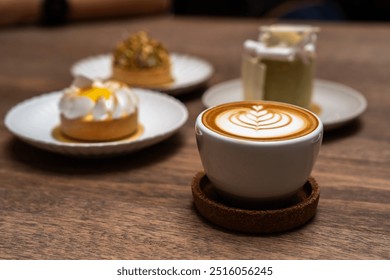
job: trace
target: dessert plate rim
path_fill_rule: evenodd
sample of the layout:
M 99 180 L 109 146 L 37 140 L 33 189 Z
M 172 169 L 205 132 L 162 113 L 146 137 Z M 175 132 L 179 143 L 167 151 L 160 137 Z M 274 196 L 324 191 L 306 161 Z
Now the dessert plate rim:
M 322 79 L 315 79 L 314 81 L 313 102 L 321 107 L 321 111 L 318 115 L 322 122 L 325 130 L 329 130 L 337 128 L 353 120 L 363 114 L 367 107 L 367 103 L 366 99 L 362 93 L 350 87 L 343 84 Z M 206 108 L 218 105 L 223 103 L 242 100 L 242 94 L 241 79 L 238 78 L 222 82 L 211 87 L 202 95 L 202 103 Z
M 159 87 L 144 87 L 142 88 L 164 92 L 174 96 L 176 95 L 180 95 L 205 85 L 214 73 L 214 68 L 212 64 L 204 59 L 196 56 L 181 53 L 171 52 L 170 54 L 172 61 L 172 73 L 174 77 L 174 82 L 170 85 Z M 108 79 L 111 75 L 111 69 L 109 66 L 111 63 L 112 55 L 108 53 L 86 57 L 75 62 L 71 67 L 70 71 L 73 76 L 80 75 L 84 75 L 94 79 Z
M 7 113 L 4 120 L 6 128 L 14 135 L 21 140 L 39 148 L 57 153 L 75 156 L 88 156 L 92 157 L 103 156 L 107 156 L 119 154 L 133 152 L 158 143 L 168 138 L 178 131 L 185 123 L 188 118 L 188 111 L 185 105 L 175 98 L 160 92 L 143 89 L 133 88 L 134 92 L 138 95 L 140 100 L 139 107 L 139 123 L 144 126 L 144 131 L 138 138 L 131 140 L 127 139 L 103 142 L 63 142 L 57 139 L 52 135 L 54 130 L 59 124 L 59 110 L 57 105 L 63 92 L 62 90 L 43 94 L 25 100 L 12 107 Z M 156 113 L 152 111 L 153 107 L 163 110 L 164 114 L 158 115 L 159 129 L 153 129 L 157 126 L 156 121 Z M 43 127 L 39 131 L 28 127 L 29 123 L 35 125 L 42 125 Z M 42 114 L 43 118 L 32 117 L 37 114 Z M 47 110 L 40 110 L 45 103 Z M 169 122 L 169 125 L 163 125 Z

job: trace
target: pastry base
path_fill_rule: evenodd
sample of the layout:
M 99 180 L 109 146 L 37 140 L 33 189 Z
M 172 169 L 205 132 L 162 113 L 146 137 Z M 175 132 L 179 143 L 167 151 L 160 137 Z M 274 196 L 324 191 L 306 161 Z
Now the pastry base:
M 300 226 L 306 223 L 315 215 L 319 199 L 320 193 L 319 186 L 313 177 L 310 177 L 303 187 L 280 208 L 268 210 L 259 205 L 260 210 L 246 209 L 235 207 L 221 197 L 204 172 L 197 173 L 192 182 L 192 191 L 195 207 L 199 214 L 212 223 L 221 227 L 231 230 L 248 233 L 276 233 L 291 230 Z
M 61 120 L 60 129 L 62 133 L 68 137 L 78 140 L 94 142 L 101 141 L 108 141 L 117 140 L 123 138 L 132 134 L 137 130 L 138 122 L 138 111 L 130 115 L 117 119 L 99 121 L 79 119 L 68 119 L 61 115 Z
M 119 67 L 113 66 L 113 79 L 123 82 L 131 86 L 135 86 L 142 87 L 146 86 L 150 87 L 157 86 L 161 86 L 169 84 L 173 82 L 173 79 L 171 75 L 171 71 L 170 67 L 159 67 L 150 69 L 136 70 L 132 70 L 124 69 Z

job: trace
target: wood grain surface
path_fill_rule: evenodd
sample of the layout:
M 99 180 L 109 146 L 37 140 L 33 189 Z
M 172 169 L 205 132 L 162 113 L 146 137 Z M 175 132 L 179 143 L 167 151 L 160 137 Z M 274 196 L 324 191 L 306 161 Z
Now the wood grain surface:
M 312 174 L 321 186 L 321 195 L 316 216 L 310 223 L 296 230 L 276 235 L 245 235 L 221 229 L 205 221 L 194 210 L 190 184 L 192 177 L 202 168 L 196 145 L 193 127 L 196 116 L 204 109 L 200 99 L 205 88 L 178 97 L 189 109 L 189 120 L 178 133 L 166 141 L 136 153 L 107 159 L 77 159 L 39 150 L 16 139 L 0 122 L 0 259 L 390 259 L 390 75 L 390 25 L 384 24 L 312 23 L 321 27 L 318 48 L 317 77 L 346 84 L 363 93 L 368 100 L 368 109 L 359 119 L 335 131 L 326 132 L 321 152 Z M 19 102 L 37 95 L 66 87 L 72 80 L 69 70 L 73 63 L 88 56 L 109 52 L 117 41 L 128 32 L 146 30 L 165 43 L 169 50 L 201 57 L 211 62 L 216 71 L 208 86 L 239 76 L 243 40 L 257 37 L 258 26 L 267 22 L 259 20 L 165 17 L 167 16 L 75 24 L 56 28 L 26 27 L 7 28 L 0 31 L 0 117 L 3 121 L 7 111 Z

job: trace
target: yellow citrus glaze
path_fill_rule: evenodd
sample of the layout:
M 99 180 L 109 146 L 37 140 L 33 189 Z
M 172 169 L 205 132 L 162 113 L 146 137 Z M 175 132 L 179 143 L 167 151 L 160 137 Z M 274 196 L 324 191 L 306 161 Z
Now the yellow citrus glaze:
M 80 96 L 84 96 L 89 98 L 95 102 L 101 97 L 104 97 L 105 99 L 109 99 L 110 96 L 111 98 L 112 93 L 109 89 L 105 88 L 92 87 L 92 88 L 85 89 L 81 89 L 78 94 Z

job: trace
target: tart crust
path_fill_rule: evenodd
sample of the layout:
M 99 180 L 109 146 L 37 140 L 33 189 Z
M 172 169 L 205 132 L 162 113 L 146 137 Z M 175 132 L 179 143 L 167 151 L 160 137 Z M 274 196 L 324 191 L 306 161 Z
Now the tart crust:
M 99 121 L 93 120 L 89 120 L 85 118 L 71 119 L 66 118 L 62 113 L 60 117 L 61 119 L 60 129 L 62 133 L 66 136 L 77 140 L 88 141 L 108 141 L 117 140 L 123 138 L 132 134 L 137 130 L 138 122 L 138 111 L 136 108 L 136 111 L 129 115 L 116 119 L 103 120 Z
M 173 82 L 173 79 L 171 75 L 171 66 L 164 66 L 156 67 L 148 69 L 141 69 L 133 70 L 125 69 L 114 65 L 113 70 L 113 77 L 114 79 L 125 83 L 131 86 L 137 86 L 141 87 L 146 86 L 156 86 L 167 85 Z

